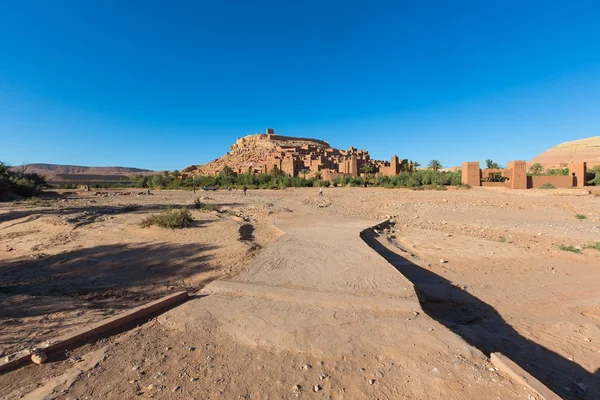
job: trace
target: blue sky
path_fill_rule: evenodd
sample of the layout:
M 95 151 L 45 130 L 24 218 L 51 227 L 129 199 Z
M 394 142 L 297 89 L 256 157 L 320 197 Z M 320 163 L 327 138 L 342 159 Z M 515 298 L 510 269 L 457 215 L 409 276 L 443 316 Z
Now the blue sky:
M 600 135 L 600 1 L 361 1 L 110 1 L 25 1 L 0 1 L 0 159 L 17 166 L 24 161 L 85 165 L 114 165 L 158 169 L 181 169 L 191 164 L 202 164 L 224 154 L 236 138 L 272 127 L 280 134 L 321 138 L 340 148 L 353 146 L 369 150 L 373 158 L 388 159 L 393 154 L 425 163 L 436 157 L 446 166 L 459 165 L 462 161 L 492 159 L 502 163 L 514 159 L 529 159 L 550 146 L 565 141 Z

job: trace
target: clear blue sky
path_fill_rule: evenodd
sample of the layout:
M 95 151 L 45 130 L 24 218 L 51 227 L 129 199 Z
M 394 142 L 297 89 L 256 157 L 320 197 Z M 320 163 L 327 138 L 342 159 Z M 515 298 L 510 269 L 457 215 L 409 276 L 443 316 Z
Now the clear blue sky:
M 113 165 L 172 170 L 206 162 L 224 154 L 236 138 L 272 127 L 280 134 L 321 138 L 342 149 L 352 145 L 369 150 L 374 158 L 388 159 L 393 154 L 425 163 L 436 157 L 446 166 L 458 165 L 463 161 L 491 158 L 502 163 L 512 159 L 529 159 L 554 144 L 600 134 L 600 1 L 505 0 L 449 1 L 221 1 L 24 0 L 0 2 L 0 159 L 16 165 L 24 161 L 86 165 Z

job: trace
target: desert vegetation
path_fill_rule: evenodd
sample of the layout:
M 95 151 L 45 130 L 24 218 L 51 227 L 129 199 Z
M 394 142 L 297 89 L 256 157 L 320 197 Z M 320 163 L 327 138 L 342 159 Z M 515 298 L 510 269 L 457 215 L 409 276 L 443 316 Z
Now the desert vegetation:
M 38 194 L 38 187 L 46 183 L 44 178 L 37 174 L 27 174 L 25 165 L 17 172 L 11 171 L 8 164 L 0 161 L 0 197 L 4 193 L 12 194 L 23 197 L 31 197 Z
M 141 227 L 146 228 L 155 225 L 163 228 L 172 229 L 179 229 L 189 227 L 193 221 L 192 216 L 188 208 L 184 207 L 179 209 L 173 209 L 171 208 L 158 214 L 151 215 L 143 219 L 140 225 Z
M 361 170 L 365 176 L 358 177 L 346 176 L 342 178 L 337 178 L 332 181 L 322 179 L 321 175 L 317 173 L 309 179 L 305 176 L 310 172 L 304 169 L 298 177 L 291 177 L 275 167 L 269 174 L 261 174 L 255 175 L 250 173 L 240 174 L 235 174 L 231 168 L 226 167 L 216 176 L 196 176 L 183 179 L 175 173 L 164 173 L 148 176 L 138 176 L 132 177 L 132 187 L 156 189 L 189 189 L 205 187 L 232 188 L 240 189 L 244 187 L 256 189 L 284 189 L 290 187 L 333 187 L 348 186 L 353 187 L 364 186 L 366 179 L 369 186 L 378 186 L 392 188 L 411 188 L 430 185 L 445 186 L 457 186 L 461 184 L 462 171 L 447 172 L 437 169 L 417 170 L 413 169 L 402 172 L 395 176 L 372 176 L 372 169 L 366 167 Z

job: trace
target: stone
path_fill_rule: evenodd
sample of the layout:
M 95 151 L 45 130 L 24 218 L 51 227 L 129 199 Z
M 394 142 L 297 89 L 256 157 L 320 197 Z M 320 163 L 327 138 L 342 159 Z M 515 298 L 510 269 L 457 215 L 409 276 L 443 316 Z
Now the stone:
M 178 385 L 177 385 L 171 390 L 174 392 L 178 391 L 182 388 Z
M 39 365 L 43 363 L 47 360 L 47 356 L 46 353 L 42 352 L 40 352 L 33 354 L 31 357 L 31 361 L 34 363 Z
M 443 264 L 447 263 L 448 261 L 442 258 L 441 260 L 440 258 L 440 263 Z
M 322 387 L 318 384 L 314 386 L 313 390 L 314 392 L 318 392 L 318 391 L 322 390 Z
M 307 370 L 312 368 L 312 366 L 311 365 L 307 363 L 308 364 L 304 364 L 302 368 L 303 369 Z
M 373 385 L 375 383 L 375 379 L 370 379 L 369 382 L 370 385 Z
M 300 392 L 301 390 L 301 385 L 294 385 L 292 389 L 295 392 Z

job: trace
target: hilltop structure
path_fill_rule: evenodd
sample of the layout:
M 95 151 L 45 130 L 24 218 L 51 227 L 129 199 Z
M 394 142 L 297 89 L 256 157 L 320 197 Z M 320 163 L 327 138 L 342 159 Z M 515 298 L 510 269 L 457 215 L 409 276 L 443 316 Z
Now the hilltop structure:
M 275 168 L 294 177 L 302 175 L 313 176 L 318 172 L 324 180 L 330 180 L 345 176 L 360 176 L 364 164 L 371 164 L 373 168 L 373 174 L 388 175 L 395 175 L 409 167 L 407 160 L 399 160 L 398 156 L 393 156 L 390 161 L 371 160 L 368 151 L 351 147 L 347 150 L 334 149 L 326 141 L 314 139 L 292 137 L 276 135 L 273 129 L 268 128 L 265 134 L 250 135 L 237 139 L 226 155 L 203 166 L 190 166 L 182 171 L 183 177 L 198 175 L 215 175 L 220 173 L 226 166 L 231 168 L 234 172 L 240 174 L 249 172 L 254 174 L 269 173 Z

